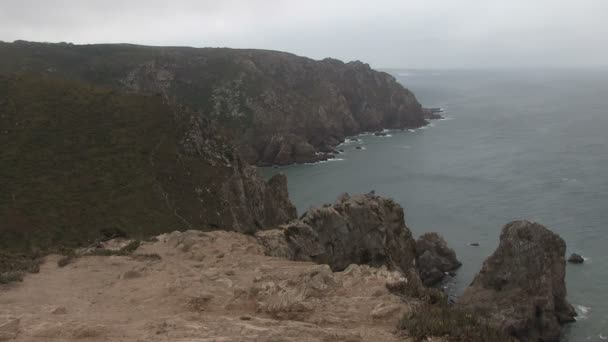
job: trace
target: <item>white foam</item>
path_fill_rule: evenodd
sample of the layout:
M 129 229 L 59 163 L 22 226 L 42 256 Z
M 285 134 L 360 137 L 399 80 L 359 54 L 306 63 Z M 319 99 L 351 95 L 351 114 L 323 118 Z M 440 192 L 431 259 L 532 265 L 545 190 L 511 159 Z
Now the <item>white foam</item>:
M 601 340 L 608 340 L 608 336 L 604 336 L 601 332 L 598 336 Z
M 408 129 L 409 132 L 413 133 L 416 131 L 413 129 Z
M 383 134 L 385 135 L 380 135 L 377 137 L 385 138 L 392 137 L 392 135 L 390 134 Z
M 588 316 L 588 315 L 591 309 L 592 308 L 581 305 L 574 305 L 577 315 L 576 320 L 583 320 L 589 317 Z

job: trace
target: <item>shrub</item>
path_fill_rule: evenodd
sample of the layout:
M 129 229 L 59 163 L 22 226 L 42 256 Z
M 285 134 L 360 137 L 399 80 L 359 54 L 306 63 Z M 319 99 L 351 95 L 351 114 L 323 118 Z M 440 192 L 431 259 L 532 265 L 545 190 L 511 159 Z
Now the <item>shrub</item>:
M 8 272 L 0 273 L 0 284 L 6 284 L 17 281 L 22 281 L 23 279 L 23 272 L 12 271 Z
M 405 314 L 400 321 L 399 328 L 405 331 L 406 335 L 417 341 L 424 341 L 428 337 L 442 337 L 448 341 L 477 342 L 484 342 L 488 341 L 497 342 L 511 342 L 515 340 L 504 332 L 492 327 L 481 320 L 473 313 L 456 307 L 443 304 L 437 304 L 433 305 L 425 303 L 415 306 L 411 312 Z

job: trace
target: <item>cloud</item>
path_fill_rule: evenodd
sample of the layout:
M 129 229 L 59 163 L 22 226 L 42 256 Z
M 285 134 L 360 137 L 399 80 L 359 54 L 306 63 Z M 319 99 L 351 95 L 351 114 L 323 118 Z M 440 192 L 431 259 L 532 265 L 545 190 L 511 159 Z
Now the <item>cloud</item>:
M 608 35 L 608 24 L 604 17 L 608 10 L 608 1 L 600 0 L 563 1 L 559 0 L 484 0 L 387 0 L 383 1 L 339 0 L 310 0 L 306 1 L 264 0 L 181 1 L 139 0 L 126 1 L 2 0 L 0 4 L 0 39 L 7 41 L 18 39 L 41 41 L 68 41 L 76 43 L 126 42 L 155 45 L 225 46 L 239 48 L 259 48 L 284 50 L 315 58 L 332 57 L 348 60 L 360 59 L 379 67 L 461 68 L 482 67 L 575 67 L 603 65 L 608 59 L 608 50 L 603 42 Z

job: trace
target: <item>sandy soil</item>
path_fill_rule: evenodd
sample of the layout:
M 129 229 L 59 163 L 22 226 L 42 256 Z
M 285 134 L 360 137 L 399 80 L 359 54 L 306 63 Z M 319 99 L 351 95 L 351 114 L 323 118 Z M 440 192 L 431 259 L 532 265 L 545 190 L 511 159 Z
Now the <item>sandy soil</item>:
M 63 268 L 57 267 L 58 256 L 47 257 L 38 274 L 28 275 L 23 282 L 0 287 L 0 340 L 23 341 L 174 341 L 178 342 L 195 341 L 406 341 L 396 331 L 398 319 L 410 306 L 386 290 L 385 283 L 401 280 L 399 274 L 382 269 L 352 265 L 343 272 L 334 273 L 325 265 L 290 261 L 265 256 L 261 247 L 252 237 L 236 233 L 222 232 L 205 233 L 190 231 L 183 233 L 176 232 L 159 236 L 157 242 L 146 242 L 131 256 L 88 256 L 79 258 Z M 157 253 L 162 259 L 137 258 L 138 254 Z

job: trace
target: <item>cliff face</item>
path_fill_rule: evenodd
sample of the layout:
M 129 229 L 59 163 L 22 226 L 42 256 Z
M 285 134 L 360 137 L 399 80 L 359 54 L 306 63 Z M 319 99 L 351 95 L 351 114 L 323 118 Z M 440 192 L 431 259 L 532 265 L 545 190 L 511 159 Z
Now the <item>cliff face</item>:
M 110 88 L 95 87 L 85 83 L 37 76 L 0 76 L 0 189 L 0 257 L 0 273 L 11 267 L 4 253 L 36 253 L 74 247 L 92 242 L 106 231 L 121 231 L 133 236 L 146 236 L 177 229 L 219 229 L 244 231 L 275 226 L 296 216 L 295 207 L 289 202 L 285 176 L 276 176 L 268 182 L 263 181 L 252 167 L 246 164 L 211 124 L 186 108 L 168 105 L 162 97 L 118 93 Z
M 47 44 L 20 42 L 16 43 L 0 43 L 0 72 L 30 72 L 59 75 L 79 79 L 120 89 L 142 93 L 159 93 L 172 102 L 186 106 L 201 116 L 211 120 L 231 138 L 246 161 L 260 165 L 310 162 L 329 157 L 335 146 L 349 135 L 386 128 L 411 128 L 425 125 L 432 114 L 423 110 L 413 94 L 402 86 L 389 74 L 372 70 L 369 65 L 359 62 L 345 63 L 331 59 L 318 61 L 281 52 L 257 50 L 203 49 L 122 45 L 93 45 Z

